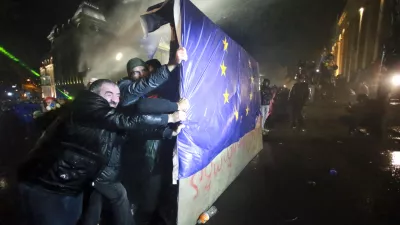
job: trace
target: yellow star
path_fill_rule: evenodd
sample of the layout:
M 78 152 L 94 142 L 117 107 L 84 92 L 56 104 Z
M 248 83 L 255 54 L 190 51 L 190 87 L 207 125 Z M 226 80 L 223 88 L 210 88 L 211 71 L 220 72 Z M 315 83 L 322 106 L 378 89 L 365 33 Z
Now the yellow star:
M 250 60 L 248 60 L 249 68 L 252 68 L 252 65 Z
M 236 109 L 234 112 L 234 113 L 236 120 L 236 122 L 239 118 L 239 113 Z
M 226 76 L 226 72 L 227 68 L 224 64 L 224 61 L 223 61 L 221 66 L 220 66 L 222 74 L 222 76 Z
M 227 88 L 224 94 L 223 93 L 224 99 L 224 104 L 229 103 L 229 94 L 227 90 Z
M 253 93 L 250 93 L 250 99 L 251 101 L 253 97 Z
M 247 116 L 250 110 L 248 106 L 247 105 L 246 112 L 246 116 Z
M 227 41 L 226 36 L 224 40 L 223 39 L 224 51 L 227 51 L 229 43 Z
M 254 78 L 255 77 L 251 76 L 251 84 L 254 84 Z

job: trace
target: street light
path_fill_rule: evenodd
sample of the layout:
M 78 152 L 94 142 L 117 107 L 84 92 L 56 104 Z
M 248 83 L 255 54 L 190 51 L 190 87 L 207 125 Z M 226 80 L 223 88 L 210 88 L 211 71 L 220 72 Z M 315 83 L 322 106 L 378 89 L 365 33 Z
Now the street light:
M 360 51 L 360 43 L 362 27 L 363 17 L 364 9 L 362 6 L 359 10 L 360 16 L 358 29 L 358 33 L 356 49 L 354 66 L 354 70 L 358 70 L 359 53 Z M 350 80 L 350 76 L 348 76 L 348 83 Z
M 118 52 L 115 59 L 118 61 L 120 61 L 122 59 L 123 55 L 120 51 L 119 54 Z
M 31 80 L 29 78 L 25 81 L 30 82 Z
M 392 85 L 395 86 L 400 86 L 400 75 L 398 74 L 397 74 L 393 76 L 391 80 Z

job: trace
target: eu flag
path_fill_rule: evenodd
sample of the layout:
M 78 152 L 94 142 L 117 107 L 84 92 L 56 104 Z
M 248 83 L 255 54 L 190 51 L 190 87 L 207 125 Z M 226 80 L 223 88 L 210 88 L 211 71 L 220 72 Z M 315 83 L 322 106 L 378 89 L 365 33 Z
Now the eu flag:
M 189 60 L 182 64 L 180 82 L 180 96 L 188 99 L 191 104 L 185 128 L 178 138 L 177 145 L 179 160 L 179 178 L 186 178 L 205 168 L 221 151 L 238 141 L 242 137 L 255 128 L 260 106 L 258 63 L 239 45 L 210 20 L 189 1 L 183 0 L 181 4 L 180 32 L 183 47 L 187 49 Z

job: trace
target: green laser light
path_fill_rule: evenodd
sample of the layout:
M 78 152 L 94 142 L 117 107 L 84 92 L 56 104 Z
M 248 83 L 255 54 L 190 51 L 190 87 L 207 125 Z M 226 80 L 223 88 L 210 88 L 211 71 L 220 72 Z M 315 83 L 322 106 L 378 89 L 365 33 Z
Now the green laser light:
M 29 67 L 16 57 L 10 53 L 1 46 L 0 47 L 0 52 L 12 60 L 16 62 L 29 71 L 34 75 L 38 77 L 40 77 L 40 74 L 35 71 Z M 56 90 L 58 90 L 66 97 L 70 100 L 74 99 L 73 98 L 73 97 L 68 95 L 64 92 L 58 89 Z

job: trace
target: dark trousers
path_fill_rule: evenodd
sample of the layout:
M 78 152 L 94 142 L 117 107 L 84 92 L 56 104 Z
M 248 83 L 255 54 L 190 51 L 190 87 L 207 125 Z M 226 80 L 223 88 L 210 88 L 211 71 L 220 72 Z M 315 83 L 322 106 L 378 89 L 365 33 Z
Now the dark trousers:
M 62 195 L 49 192 L 37 186 L 29 185 L 23 183 L 19 185 L 19 190 L 22 202 L 23 224 L 26 225 L 76 225 L 81 215 L 82 209 L 83 195 L 73 196 Z
M 138 225 L 143 225 L 151 223 L 156 215 L 157 208 L 159 204 L 160 195 L 161 191 L 162 183 L 162 176 L 159 174 L 155 175 L 152 175 L 145 180 L 141 188 L 140 198 L 137 212 L 135 214 L 135 220 Z
M 121 183 L 98 183 L 96 182 L 94 186 L 94 190 L 91 194 L 87 211 L 84 216 L 83 225 L 97 225 L 100 219 L 102 208 L 103 200 L 106 200 L 106 203 L 109 203 L 113 214 L 113 225 L 134 225 L 133 217 L 131 212 L 130 205 L 125 188 Z
M 304 119 L 302 114 L 303 104 L 297 103 L 292 103 L 291 108 L 291 126 L 294 127 L 299 128 L 303 128 L 304 124 Z

